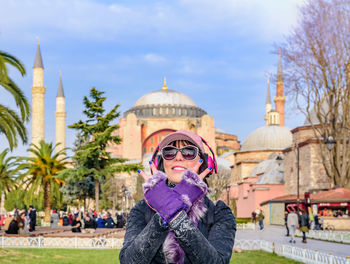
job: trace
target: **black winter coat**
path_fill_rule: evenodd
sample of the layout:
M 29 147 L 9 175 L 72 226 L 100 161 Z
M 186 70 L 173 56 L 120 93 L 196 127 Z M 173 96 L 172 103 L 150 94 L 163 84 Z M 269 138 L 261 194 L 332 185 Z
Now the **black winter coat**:
M 19 226 L 18 227 L 18 222 L 16 220 L 12 220 L 10 223 L 9 227 L 7 231 L 4 231 L 8 234 L 18 234 Z
M 174 222 L 178 222 L 173 226 L 162 226 L 160 216 L 150 209 L 143 199 L 130 211 L 127 221 L 126 233 L 124 237 L 124 243 L 119 256 L 120 264 L 151 264 L 167 263 L 163 250 L 162 245 L 166 238 L 170 229 L 174 231 L 177 240 L 186 254 L 184 262 L 186 264 L 212 263 L 219 264 L 226 264 L 230 262 L 235 237 L 236 227 L 236 222 L 234 216 L 229 208 L 222 201 L 218 201 L 215 206 L 206 196 L 204 202 L 208 209 L 205 215 L 198 223 L 198 227 L 196 227 L 184 211 Z M 176 221 L 181 217 L 180 221 Z
M 308 214 L 302 213 L 304 214 L 300 215 L 299 220 L 300 227 L 307 226 L 308 228 L 309 224 L 309 218 Z

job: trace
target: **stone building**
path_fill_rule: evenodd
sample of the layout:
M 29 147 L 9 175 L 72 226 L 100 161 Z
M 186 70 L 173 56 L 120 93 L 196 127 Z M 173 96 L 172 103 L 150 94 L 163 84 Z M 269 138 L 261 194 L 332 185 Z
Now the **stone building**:
M 297 194 L 298 190 L 297 182 L 298 176 L 298 166 L 299 168 L 299 192 L 302 196 L 306 192 L 316 192 L 329 189 L 332 186 L 323 166 L 322 160 L 320 153 L 319 137 L 316 137 L 310 123 L 306 120 L 303 126 L 297 127 L 291 131 L 293 136 L 293 142 L 291 146 L 282 151 L 285 157 L 285 174 L 286 189 L 285 187 L 286 194 Z M 317 124 L 317 120 L 314 120 L 313 124 Z M 298 158 L 298 150 L 299 152 L 299 161 Z

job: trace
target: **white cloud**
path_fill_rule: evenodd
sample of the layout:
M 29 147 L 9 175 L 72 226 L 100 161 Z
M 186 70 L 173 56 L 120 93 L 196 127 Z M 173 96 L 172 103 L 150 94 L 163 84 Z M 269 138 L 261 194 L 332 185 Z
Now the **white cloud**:
M 185 0 L 162 3 L 154 1 L 143 4 L 133 4 L 132 7 L 125 4 L 115 4 L 111 5 L 89 0 L 74 0 L 70 1 L 52 0 L 39 0 L 35 1 L 25 0 L 2 1 L 2 14 L 0 18 L 0 34 L 5 38 L 10 38 L 18 40 L 33 40 L 37 35 L 55 39 L 61 32 L 62 36 L 99 41 L 122 41 L 123 37 L 128 36 L 143 38 L 152 38 L 166 36 L 170 38 L 208 36 L 208 34 L 231 34 L 235 33 L 249 35 L 254 35 L 264 40 L 270 40 L 288 31 L 291 25 L 295 24 L 297 20 L 297 6 L 303 0 L 285 0 L 281 1 L 269 0 L 264 1 L 258 0 L 243 1 L 239 0 L 222 0 L 218 1 L 206 0 Z
M 148 53 L 143 56 L 143 59 L 147 62 L 153 64 L 157 64 L 165 62 L 166 60 L 165 58 L 159 55 L 152 53 Z

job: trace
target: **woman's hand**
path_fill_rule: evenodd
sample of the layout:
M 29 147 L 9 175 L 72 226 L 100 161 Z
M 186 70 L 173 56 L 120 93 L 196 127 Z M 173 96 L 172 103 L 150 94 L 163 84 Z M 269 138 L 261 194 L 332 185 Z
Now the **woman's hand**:
M 195 165 L 193 168 L 189 168 L 192 170 L 196 173 L 198 173 L 199 169 L 202 164 L 203 160 L 201 158 Z M 208 168 L 198 175 L 198 177 L 202 179 L 202 180 L 210 173 L 212 168 Z M 138 170 L 138 173 L 142 176 L 145 181 L 149 181 L 147 180 L 152 176 L 148 176 L 144 171 L 140 170 Z M 158 171 L 153 162 L 151 160 L 150 162 L 150 167 L 153 174 L 157 174 L 158 172 Z

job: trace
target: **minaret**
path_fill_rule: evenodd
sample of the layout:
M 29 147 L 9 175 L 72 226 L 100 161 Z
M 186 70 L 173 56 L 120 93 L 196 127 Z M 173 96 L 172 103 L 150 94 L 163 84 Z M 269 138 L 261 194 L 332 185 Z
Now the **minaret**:
M 33 67 L 33 75 L 32 98 L 32 144 L 38 145 L 40 141 L 45 139 L 45 93 L 46 89 L 44 86 L 44 70 L 41 53 L 39 39 L 38 41 L 38 45 L 35 59 Z
M 66 130 L 65 132 L 66 126 L 66 120 L 65 103 L 65 99 L 63 87 L 62 82 L 62 78 L 61 73 L 60 71 L 59 78 L 59 84 L 57 92 L 56 101 L 56 110 L 55 114 L 56 120 L 56 144 L 61 143 L 56 147 L 56 152 L 57 152 L 66 147 Z
M 277 75 L 276 90 L 276 96 L 274 99 L 275 104 L 276 106 L 276 110 L 279 114 L 279 124 L 282 126 L 284 126 L 284 107 L 286 98 L 284 97 L 283 88 L 283 77 L 281 61 L 281 50 L 279 50 L 279 55 L 278 70 Z
M 264 118 L 266 125 L 269 125 L 269 119 L 268 115 L 272 108 L 271 100 L 270 95 L 270 88 L 269 86 L 270 80 L 268 76 L 267 83 L 267 92 L 265 108 L 265 116 Z

